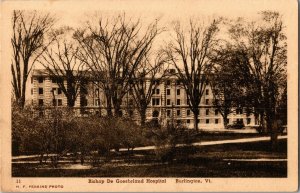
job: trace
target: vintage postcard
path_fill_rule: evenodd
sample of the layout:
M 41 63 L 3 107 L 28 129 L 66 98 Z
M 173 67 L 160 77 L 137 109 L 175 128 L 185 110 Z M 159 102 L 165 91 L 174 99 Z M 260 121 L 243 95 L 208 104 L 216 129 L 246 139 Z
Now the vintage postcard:
M 1 5 L 1 60 L 0 83 L 1 171 L 1 191 L 8 192 L 229 192 L 289 192 L 298 190 L 298 2 L 291 0 L 141 0 L 70 1 L 66 0 L 16 1 L 2 0 Z

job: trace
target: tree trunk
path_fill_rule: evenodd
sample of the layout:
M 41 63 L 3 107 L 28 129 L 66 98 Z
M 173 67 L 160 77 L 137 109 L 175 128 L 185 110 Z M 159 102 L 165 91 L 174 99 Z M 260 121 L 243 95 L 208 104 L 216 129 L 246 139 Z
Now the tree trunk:
M 81 153 L 80 162 L 81 160 L 81 165 L 85 164 L 84 163 L 84 155 L 85 154 Z
M 146 108 L 141 107 L 143 108 L 140 109 L 140 113 L 141 121 L 140 123 L 143 128 L 145 126 L 146 118 Z
M 262 128 L 262 133 L 267 133 L 267 129 L 268 130 L 266 125 L 265 122 L 265 114 L 263 110 L 261 110 L 260 113 L 260 118 L 259 116 L 260 121 L 260 125 Z
M 23 109 L 25 105 L 25 95 L 21 94 L 23 95 L 18 99 L 18 104 L 20 108 L 21 106 L 21 109 Z
M 75 99 L 74 101 L 72 97 L 67 97 L 67 106 L 70 107 L 74 107 L 75 103 Z
M 117 103 L 114 104 L 115 116 L 118 117 L 122 117 L 122 113 L 120 105 Z
M 278 146 L 278 135 L 277 130 L 275 130 L 271 132 L 271 147 L 272 151 L 276 151 Z
M 20 102 L 21 108 L 24 108 L 25 104 L 26 89 L 26 85 L 28 74 L 28 60 L 26 59 L 25 58 L 24 63 L 23 75 L 22 79 L 23 79 L 22 85 L 21 98 Z
M 224 129 L 226 129 L 228 124 L 228 116 L 229 115 L 225 114 L 224 113 L 223 120 Z
M 122 113 L 121 106 L 122 100 L 118 99 L 113 99 L 113 103 L 115 112 L 115 116 L 118 117 L 122 117 Z
M 193 112 L 194 114 L 194 129 L 198 132 L 199 131 L 198 124 L 198 119 L 199 111 L 195 110 L 197 111 Z
M 267 126 L 268 130 L 270 133 L 271 147 L 272 151 L 276 151 L 277 147 L 278 136 L 279 124 L 277 120 L 275 118 L 275 113 L 272 109 L 268 109 L 267 112 Z
M 112 117 L 113 113 L 112 115 L 112 107 L 111 98 L 107 96 L 106 95 L 107 99 L 107 115 L 110 117 Z

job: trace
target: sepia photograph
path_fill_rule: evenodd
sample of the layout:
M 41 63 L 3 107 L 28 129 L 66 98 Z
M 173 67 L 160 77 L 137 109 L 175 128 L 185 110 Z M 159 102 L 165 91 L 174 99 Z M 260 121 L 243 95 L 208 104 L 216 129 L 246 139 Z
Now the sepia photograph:
M 297 9 L 297 2 L 269 0 L 244 1 L 240 9 L 236 1 L 153 1 L 115 0 L 84 3 L 75 0 L 73 10 L 70 1 L 47 2 L 42 0 L 37 6 L 33 2 L 9 1 L 2 3 L 2 9 L 6 8 L 1 24 L 8 33 L 2 41 L 6 50 L 1 56 L 6 71 L 1 73 L 1 92 L 7 96 L 2 115 L 6 117 L 2 148 L 9 149 L 1 161 L 1 171 L 6 161 L 9 166 L 8 178 L 12 179 L 10 191 L 66 191 L 65 186 L 58 181 L 65 179 L 72 183 L 71 179 L 82 180 L 87 184 L 125 185 L 130 186 L 138 185 L 158 186 L 170 183 L 188 185 L 219 186 L 215 179 L 229 179 L 254 180 L 268 178 L 268 185 L 278 181 L 278 190 L 285 190 L 280 188 L 280 183 L 293 177 L 293 188 L 297 188 L 298 162 L 297 87 L 298 83 L 297 42 L 298 32 L 293 38 L 290 31 L 297 32 L 297 19 L 291 27 L 289 18 L 297 17 L 297 11 L 288 16 L 287 7 L 294 6 L 293 10 Z M 188 187 L 170 191 L 201 191 L 200 187 L 196 189 Z M 35 179 L 47 179 L 52 183 L 34 183 Z M 111 186 L 109 191 L 126 191 L 134 189 L 115 189 Z M 153 191 L 157 188 L 138 189 L 144 191 Z M 21 6 L 16 6 L 16 2 L 22 2 Z M 224 184 L 216 190 L 222 191 Z M 251 186 L 255 192 L 255 182 Z M 292 64 L 290 56 L 295 57 Z M 222 3 L 229 4 L 222 8 Z M 23 182 L 30 178 L 30 183 Z M 257 187 L 264 187 L 261 182 Z

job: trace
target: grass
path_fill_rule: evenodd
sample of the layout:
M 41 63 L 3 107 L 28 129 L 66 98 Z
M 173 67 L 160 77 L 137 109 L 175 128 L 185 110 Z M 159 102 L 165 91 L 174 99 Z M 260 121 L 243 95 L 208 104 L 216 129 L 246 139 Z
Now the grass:
M 114 157 L 114 161 L 101 164 L 90 169 L 62 169 L 65 164 L 61 163 L 58 169 L 50 168 L 47 164 L 43 165 L 35 164 L 12 164 L 12 173 L 13 177 L 287 177 L 287 161 L 261 161 L 257 162 L 243 161 L 227 161 L 223 159 L 256 159 L 260 158 L 279 159 L 287 159 L 287 140 L 279 140 L 279 147 L 276 152 L 272 152 L 268 141 L 234 144 L 230 144 L 196 147 L 184 147 L 176 149 L 176 158 L 173 162 L 165 163 L 158 161 L 153 150 L 149 151 L 134 151 L 133 155 L 128 157 L 127 152 L 121 153 Z
M 269 135 L 264 135 L 257 133 L 240 133 L 226 132 L 228 133 L 220 132 L 204 132 L 204 131 L 195 137 L 194 142 L 201 141 L 205 142 L 206 141 L 212 141 L 229 140 L 239 139 L 248 138 L 252 138 L 268 136 Z

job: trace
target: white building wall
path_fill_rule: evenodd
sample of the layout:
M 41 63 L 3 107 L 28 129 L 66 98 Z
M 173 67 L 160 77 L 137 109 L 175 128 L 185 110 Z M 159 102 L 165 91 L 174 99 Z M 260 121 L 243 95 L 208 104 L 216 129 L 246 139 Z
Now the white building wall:
M 159 119 L 165 122 L 172 119 L 179 120 L 183 124 L 190 128 L 193 128 L 193 113 L 190 109 L 190 115 L 187 115 L 187 111 L 189 107 L 187 103 L 187 95 L 182 85 L 177 85 L 174 77 L 169 77 L 170 85 L 166 85 L 166 81 L 161 81 L 157 89 L 159 89 L 159 93 L 153 94 L 152 98 L 156 98 L 160 101 L 159 105 L 152 105 L 152 99 L 146 112 L 146 116 L 147 120 L 151 120 L 153 117 L 153 111 L 159 111 Z M 204 91 L 199 107 L 200 111 L 198 119 L 199 119 L 199 128 L 213 129 L 218 128 L 223 128 L 223 119 L 220 113 L 215 114 L 215 109 L 213 106 L 213 97 L 211 88 L 207 86 L 208 92 Z M 53 96 L 51 90 L 58 87 L 57 83 L 52 83 L 52 81 L 49 77 L 45 77 L 43 83 L 39 83 L 38 80 L 39 74 L 34 74 L 32 81 L 32 94 L 33 104 L 37 106 L 39 98 L 44 100 L 44 105 L 53 106 L 52 102 Z M 88 102 L 87 107 L 90 112 L 99 114 L 104 117 L 107 113 L 106 106 L 106 100 L 104 91 L 99 88 L 93 82 L 89 82 L 87 85 L 88 94 L 86 96 Z M 228 117 L 230 125 L 238 119 L 243 119 L 244 125 L 255 125 L 254 115 L 247 116 L 245 111 L 241 114 L 237 114 L 234 110 Z M 123 115 L 129 116 L 128 102 L 130 98 L 130 94 L 126 94 L 122 105 L 123 109 Z M 60 95 L 55 95 L 55 99 L 62 99 L 63 106 L 67 106 L 67 99 L 63 93 Z M 139 119 L 139 114 L 136 108 L 133 112 L 133 118 L 137 120 Z M 80 108 L 80 95 L 79 93 L 75 103 L 75 107 Z M 95 101 L 99 98 L 96 95 L 96 89 L 99 89 L 100 103 Z M 43 88 L 44 92 L 41 96 L 38 92 L 38 88 Z M 167 95 L 167 89 L 170 89 L 170 95 Z M 177 89 L 180 89 L 180 94 L 177 96 Z M 177 99 L 180 99 L 180 105 L 177 105 Z M 180 115 L 177 117 L 177 111 L 180 110 Z M 170 117 L 167 116 L 167 111 L 170 111 Z M 166 104 L 168 99 L 170 100 L 170 105 Z M 149 88 L 149 81 L 146 81 L 146 84 Z M 205 113 L 207 108 L 209 111 L 208 115 Z M 209 100 L 207 105 L 206 102 L 207 98 Z M 65 87 L 66 85 L 66 81 L 64 81 Z M 218 121 L 216 124 L 216 118 Z

